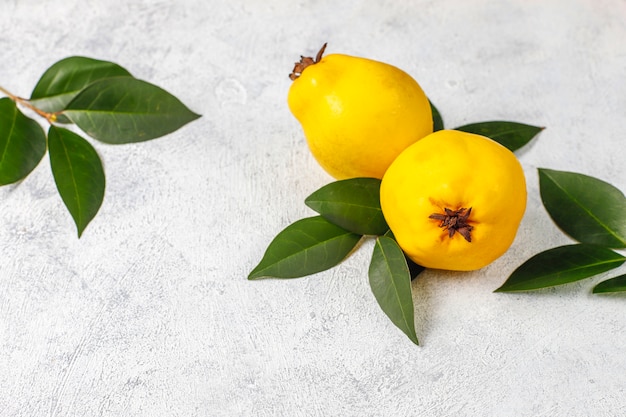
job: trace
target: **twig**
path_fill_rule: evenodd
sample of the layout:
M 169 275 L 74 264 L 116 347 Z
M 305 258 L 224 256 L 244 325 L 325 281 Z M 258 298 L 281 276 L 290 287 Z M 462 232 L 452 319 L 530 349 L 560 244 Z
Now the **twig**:
M 56 122 L 57 118 L 58 112 L 52 113 L 46 112 L 32 105 L 28 100 L 15 95 L 10 92 L 1 86 L 0 87 L 0 91 L 6 95 L 12 100 L 16 103 L 21 105 L 33 111 L 39 115 L 45 118 L 50 123 Z

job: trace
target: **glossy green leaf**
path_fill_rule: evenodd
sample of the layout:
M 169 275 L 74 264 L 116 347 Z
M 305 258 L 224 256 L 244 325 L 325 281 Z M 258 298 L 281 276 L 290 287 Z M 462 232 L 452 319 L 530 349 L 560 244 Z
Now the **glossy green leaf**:
M 406 334 L 412 342 L 418 345 L 418 339 L 416 335 L 414 323 L 414 308 L 411 289 L 411 280 L 408 267 L 403 252 L 394 240 L 389 237 L 382 236 L 377 238 L 369 269 L 369 280 L 372 291 L 382 310 L 396 326 Z
M 132 76 L 128 71 L 115 63 L 77 56 L 66 58 L 52 65 L 42 76 L 32 92 L 30 102 L 37 107 L 47 112 L 57 112 L 63 110 L 70 101 L 84 88 L 93 82 L 101 79 L 120 76 Z
M 528 143 L 540 132 L 545 128 L 515 122 L 501 121 L 489 121 L 465 125 L 454 129 L 457 130 L 477 134 L 488 137 L 506 147 L 511 151 L 515 151 Z
M 599 246 L 584 244 L 575 244 L 555 248 L 539 253 L 528 260 L 515 270 L 507 280 L 496 292 L 525 291 L 560 285 L 573 282 L 596 275 L 620 266 L 626 259 L 612 250 Z
M 340 263 L 354 248 L 361 239 L 360 235 L 352 233 L 329 222 L 321 216 L 315 216 L 297 221 L 286 228 L 275 237 L 268 247 L 261 261 L 247 277 L 251 280 L 265 277 L 284 278 L 298 278 L 326 270 Z
M 25 178 L 38 164 L 45 154 L 46 150 L 46 134 L 37 122 L 23 115 L 12 100 L 8 98 L 0 98 L 0 185 L 10 184 Z
M 593 177 L 575 173 L 543 169 L 539 169 L 540 194 L 544 205 L 553 220 L 559 228 L 574 239 L 580 242 L 615 248 L 626 248 L 626 198 L 622 192 L 610 184 Z
M 433 132 L 439 131 L 444 129 L 444 123 L 441 114 L 431 101 L 429 101 L 432 113 L 433 123 Z
M 103 202 L 105 187 L 105 177 L 101 161 L 95 149 L 82 137 L 64 128 L 51 126 L 48 133 L 49 154 L 52 171 L 58 191 L 69 212 L 72 216 L 77 227 L 78 235 L 80 237 L 88 224 L 95 216 Z
M 426 270 L 426 268 L 416 263 L 410 258 L 405 254 L 404 254 L 407 265 L 409 269 L 411 280 L 415 280 L 419 274 Z M 390 229 L 383 235 L 392 239 L 397 242 L 393 233 Z
M 306 198 L 305 204 L 320 214 L 329 221 L 351 232 L 363 235 L 383 235 L 388 229 L 380 204 L 380 180 L 373 178 L 354 178 L 333 182 L 321 188 Z
M 64 114 L 90 136 L 104 142 L 115 144 L 147 141 L 170 133 L 201 116 L 192 112 L 174 96 L 162 89 L 147 82 L 130 77 L 117 77 L 99 80 L 92 83 L 78 94 L 67 106 Z
M 593 290 L 593 293 L 607 293 L 626 292 L 626 274 L 606 280 L 596 285 Z

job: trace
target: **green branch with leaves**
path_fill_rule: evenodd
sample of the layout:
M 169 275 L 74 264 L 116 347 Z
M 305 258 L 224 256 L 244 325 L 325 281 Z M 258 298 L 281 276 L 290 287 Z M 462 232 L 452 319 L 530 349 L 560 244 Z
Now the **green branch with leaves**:
M 373 238 L 375 242 L 368 273 L 370 288 L 380 307 L 387 316 L 413 343 L 418 344 L 414 323 L 414 310 L 411 283 L 425 268 L 411 261 L 396 242 L 384 218 L 380 204 L 380 180 L 372 178 L 354 178 L 332 182 L 324 186 L 306 198 L 305 204 L 319 215 L 300 220 L 288 226 L 272 240 L 260 262 L 249 274 L 248 279 L 303 277 L 335 267 L 354 251 L 362 239 Z M 536 255 L 517 268 L 496 292 L 526 291 L 561 285 L 591 277 L 618 267 L 623 264 L 626 258 L 613 250 L 626 247 L 626 198 L 623 193 L 611 185 L 598 179 L 580 174 L 544 169 L 539 169 L 540 191 L 543 204 L 556 225 L 579 243 L 551 249 Z M 531 141 L 543 128 L 515 122 L 501 121 L 488 121 L 461 126 L 454 129 L 489 137 L 515 152 Z M 626 291 L 626 274 L 601 282 L 594 287 L 593 293 L 614 293 Z M 440 113 L 431 102 L 435 130 L 442 130 L 444 126 Z
M 7 97 L 0 98 L 0 185 L 13 184 L 26 178 L 48 152 L 51 168 L 57 189 L 76 225 L 79 238 L 97 213 L 103 201 L 105 190 L 105 175 L 100 157 L 89 141 L 71 129 L 73 124 L 87 136 L 106 144 L 122 144 L 146 141 L 172 133 L 200 116 L 187 108 L 179 99 L 157 86 L 133 77 L 128 71 L 115 63 L 77 56 L 61 60 L 46 70 L 39 80 L 28 99 L 19 97 L 0 85 L 0 92 Z M 31 112 L 48 122 L 47 133 L 39 122 L 24 114 L 21 109 Z

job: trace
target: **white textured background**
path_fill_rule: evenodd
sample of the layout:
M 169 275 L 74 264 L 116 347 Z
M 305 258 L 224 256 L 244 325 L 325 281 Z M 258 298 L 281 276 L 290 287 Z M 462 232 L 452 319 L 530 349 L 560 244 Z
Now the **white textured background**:
M 0 86 L 27 97 L 45 68 L 71 54 L 116 61 L 136 75 L 167 89 L 204 117 L 167 137 L 138 145 L 110 146 L 95 144 L 104 161 L 107 178 L 106 201 L 80 241 L 55 188 L 46 159 L 23 183 L 0 188 L 0 416 L 293 416 L 626 416 L 626 298 L 619 296 L 591 296 L 591 286 L 614 273 L 556 289 L 513 295 L 492 293 L 520 263 L 541 250 L 570 242 L 550 221 L 538 197 L 536 167 L 576 171 L 602 178 L 626 191 L 626 2 L 622 0 L 397 1 L 275 0 L 81 1 L 2 0 L 0 19 Z M 511 251 L 490 266 L 474 273 L 426 272 L 413 284 L 417 332 L 423 346 L 416 347 L 382 314 L 366 282 L 371 241 L 336 269 L 300 280 L 248 282 L 246 278 L 273 237 L 288 224 L 310 214 L 302 199 L 331 180 L 310 157 L 299 126 L 286 107 L 289 71 L 301 53 L 312 54 L 328 40 L 328 51 L 371 57 L 397 65 L 415 77 L 442 113 L 447 126 L 504 118 L 548 127 L 520 156 L 529 182 L 529 207 Z

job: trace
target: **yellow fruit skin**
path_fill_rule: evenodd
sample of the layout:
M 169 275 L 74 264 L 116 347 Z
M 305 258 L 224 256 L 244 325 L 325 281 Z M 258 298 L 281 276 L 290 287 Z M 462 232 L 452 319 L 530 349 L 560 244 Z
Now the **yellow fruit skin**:
M 501 256 L 512 244 L 525 210 L 527 195 L 525 179 L 522 167 L 513 153 L 501 145 L 485 137 L 458 131 L 442 130 L 425 137 L 402 152 L 388 169 L 381 183 L 381 205 L 385 218 L 399 245 L 413 261 L 428 268 L 465 271 L 482 268 Z M 447 231 L 440 227 L 441 221 L 429 218 L 432 213 L 444 213 L 445 207 L 455 210 L 462 208 L 472 208 L 468 221 L 473 228 L 471 232 L 471 242 L 466 241 L 458 232 L 450 239 Z
M 388 167 L 399 153 L 413 143 L 432 132 L 433 128 L 430 104 L 419 84 L 405 72 L 393 66 L 378 61 L 338 54 L 331 54 L 305 69 L 291 85 L 288 95 L 288 104 L 291 111 L 302 126 L 311 152 L 321 166 L 336 179 L 359 177 L 381 178 Z

